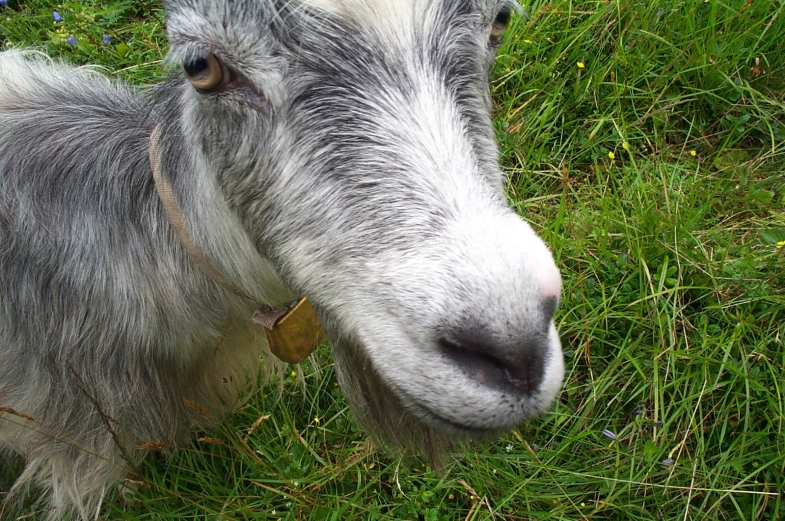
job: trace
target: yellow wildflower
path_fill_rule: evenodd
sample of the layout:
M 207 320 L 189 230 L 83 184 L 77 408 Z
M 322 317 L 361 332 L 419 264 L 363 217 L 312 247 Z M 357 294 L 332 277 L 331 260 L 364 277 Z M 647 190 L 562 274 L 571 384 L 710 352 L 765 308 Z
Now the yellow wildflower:
M 585 64 L 586 63 L 578 61 L 580 62 L 577 62 L 577 66 L 580 70 L 581 69 L 585 68 Z
M 689 154 L 693 157 L 696 157 L 697 155 L 697 154 L 696 150 L 690 150 Z
M 776 247 L 779 249 L 785 248 L 785 241 L 779 241 Z
M 615 158 L 615 154 L 613 152 L 609 152 L 608 155 L 608 157 L 612 160 L 616 159 Z

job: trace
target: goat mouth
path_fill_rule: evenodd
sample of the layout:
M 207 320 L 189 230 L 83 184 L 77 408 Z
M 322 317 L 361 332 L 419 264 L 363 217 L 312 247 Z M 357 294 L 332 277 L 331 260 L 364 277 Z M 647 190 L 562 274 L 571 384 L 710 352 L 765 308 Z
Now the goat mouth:
M 492 436 L 503 430 L 499 428 L 486 428 L 460 423 L 445 417 L 432 409 L 422 404 L 409 403 L 408 406 L 414 414 L 418 416 L 424 421 L 428 423 L 442 431 L 449 431 L 459 435 L 474 438 L 482 438 Z
M 471 439 L 487 438 L 515 428 L 544 411 L 553 397 L 548 382 L 557 378 L 561 382 L 561 373 L 549 367 L 539 368 L 521 364 L 510 363 L 456 342 L 441 343 L 439 338 L 424 339 L 412 331 L 401 327 L 393 335 L 386 331 L 386 335 L 365 333 L 347 343 L 356 346 L 367 356 L 363 368 L 370 366 L 400 407 L 426 425 L 445 435 Z M 556 359 L 550 352 L 543 357 L 547 360 Z M 392 348 L 389 341 L 383 342 L 378 339 L 393 339 Z M 386 349 L 376 349 L 376 345 L 387 345 Z M 537 377 L 538 370 L 547 374 Z

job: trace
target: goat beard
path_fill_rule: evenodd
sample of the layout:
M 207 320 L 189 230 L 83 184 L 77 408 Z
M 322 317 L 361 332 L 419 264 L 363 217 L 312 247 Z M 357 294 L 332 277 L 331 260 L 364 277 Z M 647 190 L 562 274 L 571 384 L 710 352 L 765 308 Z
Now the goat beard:
M 419 453 L 438 470 L 445 467 L 447 451 L 455 445 L 455 438 L 439 433 L 406 408 L 396 393 L 384 382 L 363 348 L 345 339 L 340 338 L 332 341 L 337 380 L 360 427 L 365 430 L 374 441 L 393 450 Z

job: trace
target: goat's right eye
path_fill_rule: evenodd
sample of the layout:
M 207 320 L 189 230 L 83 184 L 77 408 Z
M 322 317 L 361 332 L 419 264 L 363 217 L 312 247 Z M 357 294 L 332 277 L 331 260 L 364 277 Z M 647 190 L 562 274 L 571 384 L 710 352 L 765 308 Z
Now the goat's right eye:
M 228 83 L 230 74 L 227 69 L 214 54 L 208 52 L 205 56 L 196 58 L 189 62 L 183 64 L 183 69 L 188 79 L 197 90 L 204 92 L 211 92 L 215 91 Z

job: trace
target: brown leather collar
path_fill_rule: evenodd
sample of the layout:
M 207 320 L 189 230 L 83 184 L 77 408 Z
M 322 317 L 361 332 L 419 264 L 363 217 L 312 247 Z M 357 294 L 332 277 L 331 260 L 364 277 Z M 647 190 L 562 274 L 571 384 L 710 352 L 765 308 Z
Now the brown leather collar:
M 299 363 L 309 356 L 326 337 L 319 323 L 313 307 L 306 296 L 287 307 L 274 309 L 262 304 L 251 319 L 264 327 L 271 352 L 282 361 L 294 364 Z M 210 263 L 203 251 L 196 245 L 188 231 L 183 214 L 168 178 L 160 167 L 162 150 L 159 142 L 161 127 L 157 125 L 150 136 L 148 149 L 149 160 L 156 189 L 168 219 L 185 250 L 201 270 L 212 280 L 227 290 L 251 302 L 256 302 L 228 279 Z

